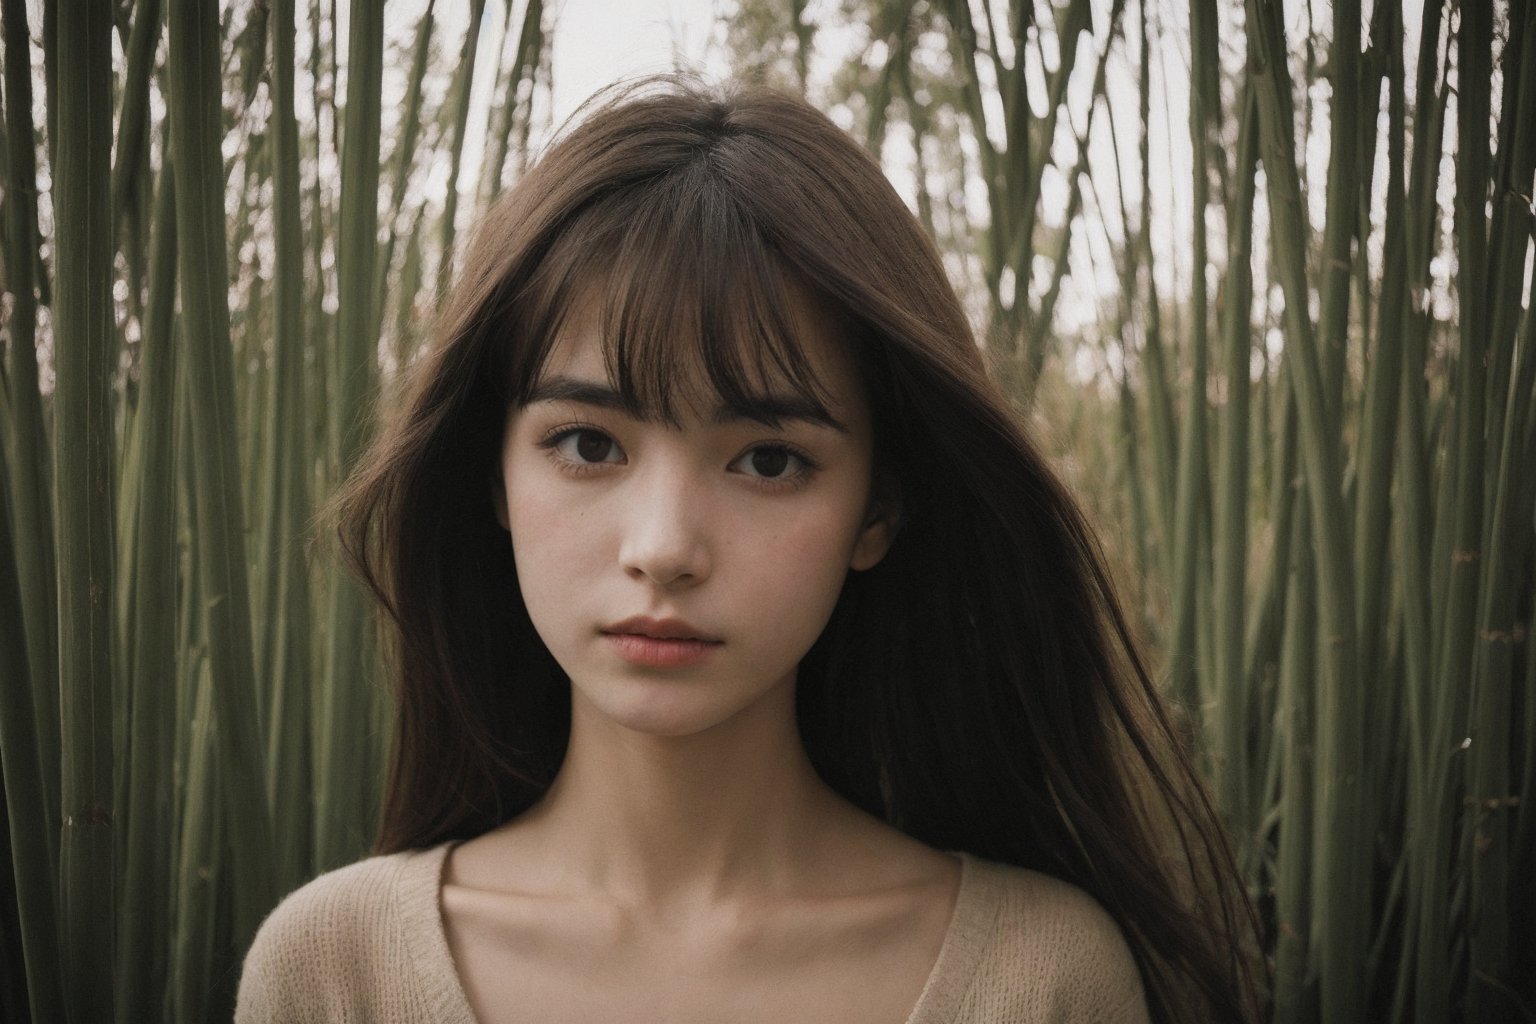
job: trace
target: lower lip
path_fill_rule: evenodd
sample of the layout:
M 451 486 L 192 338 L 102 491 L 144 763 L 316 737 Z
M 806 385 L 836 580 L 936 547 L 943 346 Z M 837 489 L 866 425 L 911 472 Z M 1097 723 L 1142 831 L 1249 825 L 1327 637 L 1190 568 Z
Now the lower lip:
M 718 642 L 688 639 L 663 639 L 633 634 L 604 634 L 621 658 L 632 664 L 650 667 L 675 667 L 693 664 L 702 660 L 722 644 Z

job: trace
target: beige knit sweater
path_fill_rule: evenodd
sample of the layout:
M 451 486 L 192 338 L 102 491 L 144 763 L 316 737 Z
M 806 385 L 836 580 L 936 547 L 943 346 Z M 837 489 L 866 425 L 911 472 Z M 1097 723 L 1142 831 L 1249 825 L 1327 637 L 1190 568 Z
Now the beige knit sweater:
M 300 1024 L 304 1022 L 392 1024 L 476 1024 L 456 971 L 443 928 L 439 900 L 443 865 L 452 843 L 371 859 L 319 876 L 286 898 L 263 923 L 246 958 L 238 994 L 236 1024 Z M 1125 941 L 1111 917 L 1083 891 L 1046 875 L 961 853 L 962 873 L 957 903 L 939 955 L 906 1024 L 1132 1024 L 1148 1020 L 1139 974 Z

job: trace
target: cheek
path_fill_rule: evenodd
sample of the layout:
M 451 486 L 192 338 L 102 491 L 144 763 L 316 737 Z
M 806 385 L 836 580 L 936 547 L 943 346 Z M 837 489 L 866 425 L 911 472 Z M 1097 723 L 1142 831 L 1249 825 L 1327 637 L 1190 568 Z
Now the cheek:
M 580 592 L 585 570 L 597 554 L 597 547 L 581 527 L 586 517 L 581 509 L 572 507 L 548 488 L 520 487 L 510 482 L 508 489 L 508 523 L 519 587 L 531 617 L 542 634 L 550 625 L 552 611 L 569 605 L 571 595 Z
M 544 550 L 551 544 L 559 544 L 568 530 L 562 529 L 562 515 L 557 503 L 534 488 L 519 487 L 515 484 L 509 488 L 508 511 L 509 529 L 514 547 L 520 554 L 526 551 L 532 553 Z
M 794 621 L 796 630 L 803 630 L 810 621 L 817 633 L 831 613 L 846 577 L 857 528 L 848 509 L 834 505 L 778 521 L 775 529 L 760 535 L 758 539 L 738 546 L 739 557 L 752 566 L 757 582 L 748 592 L 748 600 L 771 602 L 785 619 Z
M 526 553 L 530 561 L 547 558 L 547 553 L 563 546 L 572 546 L 583 518 L 579 487 L 573 490 L 568 482 L 561 480 L 545 455 L 536 450 L 531 437 L 520 437 L 513 440 L 514 452 L 503 458 L 504 492 L 506 496 L 508 527 L 516 554 L 522 556 Z

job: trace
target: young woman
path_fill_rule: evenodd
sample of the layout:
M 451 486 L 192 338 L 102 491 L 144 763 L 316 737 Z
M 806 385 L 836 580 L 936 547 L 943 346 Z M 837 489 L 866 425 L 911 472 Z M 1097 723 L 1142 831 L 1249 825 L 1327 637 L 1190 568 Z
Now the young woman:
M 329 1020 L 477 1022 L 804 1021 L 875 1024 L 1256 1019 L 1254 920 L 1214 816 L 1132 641 L 1088 527 L 993 383 L 937 252 L 869 155 L 805 102 L 766 90 L 650 79 L 613 95 L 554 146 L 481 223 L 408 400 L 339 500 L 345 548 L 397 629 L 396 731 L 377 857 L 322 876 L 289 897 L 264 923 L 244 966 L 237 1017 L 244 1022 Z

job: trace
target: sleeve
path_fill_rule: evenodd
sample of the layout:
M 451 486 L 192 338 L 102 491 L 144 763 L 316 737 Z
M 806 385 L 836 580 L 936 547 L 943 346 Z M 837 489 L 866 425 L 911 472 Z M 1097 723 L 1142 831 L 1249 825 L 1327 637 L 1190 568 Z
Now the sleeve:
M 1065 967 L 1080 995 L 1076 1011 L 1070 1016 L 1075 1024 L 1149 1024 L 1150 1018 L 1140 970 L 1122 931 L 1112 916 L 1090 896 L 1074 888 L 1064 903 L 1063 912 L 1071 922 L 1071 931 L 1077 936 L 1071 961 Z
M 976 1000 L 977 1011 L 990 1010 L 974 1019 L 1051 1024 L 1148 1024 L 1149 1018 L 1140 970 L 1117 922 L 1091 895 L 1067 882 L 1032 871 L 1010 868 L 982 983 L 991 993 Z
M 324 1004 L 323 963 L 313 956 L 315 940 L 330 931 L 313 917 L 311 902 L 302 889 L 278 905 L 260 925 L 240 972 L 240 986 L 235 992 L 235 1024 L 302 1024 L 323 1019 L 315 1013 Z
M 275 911 L 261 926 L 244 960 L 237 991 L 234 1024 L 297 1024 L 302 1019 L 296 1008 L 283 997 L 287 989 L 283 982 L 283 944 L 278 933 L 281 929 L 274 926 Z
M 358 962 L 372 914 L 366 884 L 379 874 L 367 861 L 323 875 L 288 895 L 262 922 L 244 959 L 236 995 L 235 1024 L 335 1024 L 359 1020 L 357 990 L 363 979 Z

